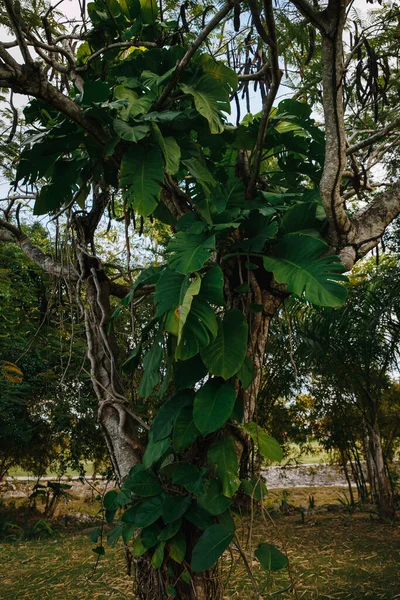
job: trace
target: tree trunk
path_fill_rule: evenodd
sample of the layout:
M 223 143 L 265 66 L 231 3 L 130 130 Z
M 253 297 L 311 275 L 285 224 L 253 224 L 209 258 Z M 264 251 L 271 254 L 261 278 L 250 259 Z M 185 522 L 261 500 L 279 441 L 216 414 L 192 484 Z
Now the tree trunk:
M 218 568 L 214 567 L 203 573 L 199 573 L 191 574 L 191 579 L 190 583 L 184 582 L 180 576 L 179 572 L 173 573 L 164 566 L 160 569 L 154 569 L 151 563 L 151 556 L 147 554 L 136 561 L 135 568 L 135 578 L 136 582 L 135 591 L 139 600 L 160 600 L 169 598 L 167 591 L 171 585 L 175 590 L 174 597 L 177 600 L 220 600 L 222 597 L 222 590 L 218 573 Z M 179 571 L 182 572 L 181 566 Z
M 371 443 L 373 452 L 373 459 L 375 468 L 375 472 L 377 484 L 377 499 L 379 515 L 383 518 L 388 518 L 393 519 L 395 516 L 395 511 L 392 494 L 388 479 L 386 474 L 379 427 L 377 420 L 375 418 L 373 425 L 369 427 Z
M 363 438 L 364 454 L 366 462 L 368 482 L 370 487 L 369 491 L 370 497 L 373 501 L 376 497 L 376 488 L 375 471 L 374 464 L 371 452 L 371 444 L 370 437 L 368 434 L 368 429 L 366 424 L 364 424 L 364 436 Z
M 86 288 L 86 298 L 82 307 L 84 318 L 93 387 L 98 400 L 98 418 L 105 437 L 115 474 L 119 482 L 123 481 L 128 475 L 131 468 L 140 462 L 143 454 L 143 449 L 137 439 L 137 426 L 130 413 L 124 393 L 123 385 L 118 371 L 117 358 L 117 348 L 114 336 L 109 330 L 111 310 L 109 296 L 109 283 L 102 270 L 99 260 L 80 249 L 78 255 L 81 276 Z
M 347 458 L 343 449 L 341 448 L 340 447 L 341 462 L 344 473 L 348 486 L 350 497 L 351 502 L 354 504 L 354 496 L 350 478 L 347 465 Z
M 281 294 L 274 294 L 268 291 L 261 291 L 254 275 L 251 271 L 249 275 L 251 287 L 253 294 L 253 303 L 258 304 L 263 306 L 263 311 L 259 313 L 253 313 L 253 317 L 249 324 L 249 328 L 250 334 L 247 354 L 251 358 L 254 368 L 254 380 L 248 389 L 243 391 L 244 422 L 252 421 L 256 411 L 257 399 L 261 385 L 265 356 L 265 352 L 267 344 L 270 325 L 272 319 L 281 303 L 283 298 Z

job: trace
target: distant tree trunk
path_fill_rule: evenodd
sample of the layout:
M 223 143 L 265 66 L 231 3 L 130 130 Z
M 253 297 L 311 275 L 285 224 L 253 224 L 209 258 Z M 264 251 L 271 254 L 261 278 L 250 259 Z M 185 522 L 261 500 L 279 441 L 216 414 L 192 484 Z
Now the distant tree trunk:
M 379 515 L 383 518 L 389 518 L 391 519 L 395 517 L 395 510 L 393 502 L 393 497 L 388 478 L 386 473 L 379 426 L 376 418 L 375 417 L 373 424 L 369 426 L 370 435 L 373 452 L 373 457 L 377 486 L 377 500 Z
M 370 487 L 369 491 L 371 499 L 376 499 L 376 489 L 375 470 L 374 463 L 371 451 L 371 442 L 370 437 L 368 433 L 368 428 L 366 424 L 364 424 L 364 431 L 363 442 L 364 454 L 366 462 L 368 478 L 368 482 Z
M 0 482 L 4 481 L 10 468 L 14 466 L 15 465 L 15 461 L 13 459 L 5 458 L 0 461 Z
M 351 502 L 354 503 L 354 495 L 353 491 L 350 477 L 347 465 L 347 458 L 345 453 L 343 449 L 341 447 L 340 449 L 341 463 L 348 487 Z

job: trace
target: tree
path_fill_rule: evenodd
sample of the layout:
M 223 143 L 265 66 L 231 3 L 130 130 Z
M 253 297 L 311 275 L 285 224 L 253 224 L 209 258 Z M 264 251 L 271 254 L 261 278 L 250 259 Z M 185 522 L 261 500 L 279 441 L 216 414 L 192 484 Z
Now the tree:
M 375 479 L 378 508 L 381 516 L 393 518 L 395 514 L 392 492 L 387 474 L 380 428 L 380 421 L 383 415 L 383 400 L 393 385 L 389 377 L 397 365 L 400 339 L 399 316 L 398 310 L 399 298 L 398 267 L 390 265 L 390 259 L 375 271 L 375 276 L 359 278 L 351 288 L 345 308 L 340 311 L 313 308 L 302 311 L 298 321 L 297 332 L 304 341 L 297 351 L 313 363 L 316 374 L 322 375 L 322 390 L 316 391 L 317 396 L 334 397 L 339 394 L 343 410 L 347 404 L 347 413 L 352 405 L 357 407 L 361 430 L 364 426 L 364 435 L 354 436 L 365 440 L 365 453 L 368 465 L 372 468 L 371 484 Z M 340 431 L 343 426 L 337 422 Z M 340 406 L 335 412 L 340 412 Z M 347 437 L 347 443 L 352 441 Z
M 96 429 L 96 401 L 86 376 L 86 381 L 79 375 L 86 352 L 82 328 L 78 323 L 71 323 L 71 307 L 59 282 L 54 287 L 49 276 L 28 259 L 16 244 L 1 244 L 0 249 L 0 270 L 1 274 L 0 293 L 0 426 L 2 434 L 0 441 L 0 477 L 4 476 L 11 467 L 19 466 L 38 475 L 43 475 L 50 466 L 63 474 L 68 467 L 77 468 L 84 461 L 103 458 L 105 454 L 105 446 Z M 51 248 L 43 227 L 33 226 L 28 229 L 30 235 L 40 247 Z
M 13 33 L 13 41 L 0 45 L 0 85 L 33 98 L 25 110 L 25 142 L 14 175 L 15 191 L 35 191 L 35 215 L 49 214 L 67 232 L 63 260 L 44 255 L 20 228 L 13 195 L 0 222 L 0 240 L 17 244 L 37 265 L 55 277 L 66 279 L 79 300 L 85 323 L 92 382 L 98 401 L 100 422 L 122 491 L 106 497 L 110 521 L 119 506 L 130 504 L 117 531 L 129 542 L 137 528 L 143 531 L 135 541 L 139 598 L 163 598 L 167 590 L 180 598 L 220 598 L 219 579 L 213 576 L 216 562 L 229 544 L 238 545 L 230 512 L 242 479 L 252 477 L 250 457 L 253 442 L 264 457 L 280 459 L 278 446 L 254 421 L 270 322 L 285 297 L 295 293 L 316 304 L 337 307 L 345 302 L 344 272 L 378 243 L 387 226 L 400 212 L 399 187 L 397 183 L 378 196 L 364 187 L 361 208 L 348 212 L 342 185 L 360 187 L 357 177 L 349 177 L 347 166 L 361 159 L 360 148 L 372 148 L 387 135 L 380 126 L 372 133 L 360 129 L 352 145 L 347 145 L 342 76 L 359 60 L 353 49 L 344 57 L 343 38 L 348 6 L 344 0 L 330 0 L 325 8 L 299 0 L 275 8 L 272 1 L 228 2 L 212 10 L 200 2 L 180 6 L 144 0 L 97 0 L 88 4 L 88 17 L 82 8 L 82 23 L 68 29 L 61 25 L 55 9 L 4 0 L 3 19 Z M 97 232 L 107 208 L 112 219 L 123 217 L 128 233 L 131 220 L 155 219 L 172 226 L 164 262 L 145 270 L 130 285 L 114 280 L 101 260 Z M 145 295 L 154 297 L 153 314 L 125 365 L 125 370 L 144 369 L 139 391 L 143 399 L 151 396 L 163 377 L 160 394 L 164 400 L 157 415 L 140 416 L 127 399 L 120 355 L 112 328 L 110 297 L 121 297 L 125 306 Z M 291 99 L 274 106 L 282 77 L 280 57 L 290 34 L 289 26 L 296 31 L 310 31 L 320 46 L 320 60 L 310 63 L 304 51 L 303 69 L 312 68 L 323 89 L 324 135 L 311 116 L 311 106 Z M 262 111 L 234 126 L 227 124 L 231 103 L 254 83 L 262 101 Z M 262 566 L 269 569 L 287 564 L 278 550 L 262 543 L 255 553 Z M 383 16 L 396 29 L 396 15 L 387 10 Z M 21 53 L 20 63 L 9 52 L 15 45 Z M 275 23 L 284 8 L 290 21 Z M 255 489 L 250 480 L 241 485 L 244 490 Z M 174 395 L 165 401 L 166 390 L 174 388 Z M 302 45 L 294 37 L 291 48 Z

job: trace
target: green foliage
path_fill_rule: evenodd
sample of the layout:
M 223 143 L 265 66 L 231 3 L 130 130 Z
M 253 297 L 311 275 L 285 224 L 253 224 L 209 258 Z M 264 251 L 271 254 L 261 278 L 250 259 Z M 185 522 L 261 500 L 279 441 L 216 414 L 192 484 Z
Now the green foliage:
M 163 163 L 160 151 L 155 147 L 151 147 L 145 152 L 138 145 L 133 145 L 124 156 L 121 163 L 120 178 L 120 185 L 128 187 L 129 201 L 132 205 L 139 215 L 146 216 L 152 213 L 157 206 L 160 193 L 159 181 L 163 180 Z
M 260 427 L 254 422 L 248 422 L 243 425 L 243 427 L 257 445 L 260 453 L 263 457 L 276 462 L 281 462 L 283 457 L 281 448 L 278 442 L 274 438 L 270 436 Z
M 189 94 L 193 96 L 196 109 L 208 121 L 211 133 L 216 134 L 222 133 L 224 129 L 221 117 L 222 110 L 230 114 L 230 106 L 228 94 L 226 92 L 223 85 L 220 85 L 216 79 L 209 75 L 203 75 L 194 85 L 190 86 L 183 84 L 180 86 L 185 94 Z
M 236 309 L 231 309 L 225 313 L 223 320 L 218 323 L 218 333 L 216 337 L 201 353 L 202 360 L 212 374 L 218 376 L 228 379 L 238 372 L 244 362 L 247 346 L 247 342 L 248 326 L 245 317 L 242 312 Z
M 204 21 L 203 6 L 183 6 L 179 16 L 171 4 L 163 11 L 155 0 L 96 0 L 88 4 L 90 27 L 77 53 L 84 91 L 71 81 L 71 98 L 82 119 L 69 120 L 54 108 L 34 99 L 26 111 L 27 122 L 35 128 L 19 159 L 14 183 L 41 187 L 35 206 L 35 214 L 53 214 L 66 207 L 81 218 L 98 218 L 85 204 L 95 186 L 114 192 L 108 206 L 111 217 L 129 222 L 140 217 L 141 229 L 171 225 L 158 249 L 157 265 L 141 271 L 128 294 L 114 312 L 110 330 L 129 338 L 127 320 L 117 329 L 124 310 L 142 290 L 149 296 L 126 355 L 123 370 L 136 405 L 151 425 L 149 433 L 135 424 L 137 435 L 146 447 L 142 463 L 131 470 L 119 493 L 112 491 L 103 498 L 107 522 L 120 518 L 110 540 L 135 538 L 133 550 L 136 557 L 149 553 L 154 569 L 185 564 L 178 573 L 183 579 L 190 559 L 194 573 L 210 569 L 233 541 L 235 526 L 229 511 L 239 489 L 261 503 L 267 490 L 262 481 L 252 478 L 240 481 L 235 435 L 250 437 L 262 457 L 280 463 L 283 453 L 277 441 L 253 422 L 238 425 L 243 419 L 243 401 L 256 379 L 253 324 L 270 316 L 263 292 L 275 297 L 292 293 L 320 306 L 340 307 L 346 299 L 345 275 L 337 257 L 329 256 L 322 236 L 327 225 L 318 190 L 324 155 L 324 136 L 314 122 L 310 105 L 287 99 L 271 111 L 265 139 L 260 142 L 261 115 L 248 115 L 236 128 L 226 122 L 238 87 L 238 75 L 224 63 L 198 48 L 187 65 L 181 61 L 193 41 L 187 32 L 185 10 L 191 12 L 191 22 Z M 286 566 L 286 557 L 269 544 L 261 544 L 255 553 L 264 568 L 271 571 Z M 263 156 L 255 188 L 248 196 L 247 180 L 259 150 Z M 224 48 L 226 35 L 220 30 L 208 39 L 210 49 L 219 35 Z M 186 535 L 187 521 L 191 523 L 190 544 L 197 539 L 193 552 Z M 84 121 L 92 125 L 95 136 L 82 126 Z M 239 41 L 249 48 L 253 44 L 250 32 L 248 41 Z M 175 581 L 167 593 L 175 594 Z
M 208 569 L 214 564 L 227 548 L 234 538 L 234 534 L 222 524 L 215 524 L 206 529 L 193 549 L 192 561 L 191 565 L 194 572 L 200 572 Z
M 232 437 L 224 437 L 224 438 L 213 443 L 208 452 L 208 460 L 213 467 L 218 478 L 222 486 L 222 491 L 224 495 L 230 498 L 234 495 L 240 485 L 240 481 L 237 474 L 238 470 L 238 461 L 233 439 Z
M 342 306 L 346 298 L 347 292 L 345 287 L 339 283 L 348 279 L 342 274 L 345 269 L 337 256 L 320 256 L 329 249 L 327 245 L 322 239 L 304 232 L 302 233 L 291 233 L 283 236 L 277 247 L 277 257 L 263 257 L 264 268 L 273 272 L 276 280 L 280 283 L 286 284 L 286 288 L 300 297 L 304 296 L 309 302 L 317 305 L 337 307 Z
M 231 415 L 236 399 L 236 392 L 234 386 L 230 384 L 221 384 L 217 379 L 211 379 L 196 393 L 193 413 L 195 425 L 204 436 L 221 428 Z
M 288 561 L 287 557 L 283 554 L 274 546 L 270 544 L 265 543 L 261 543 L 256 550 L 255 553 L 256 558 L 258 559 L 262 567 L 267 571 L 277 571 L 284 568 L 288 566 Z

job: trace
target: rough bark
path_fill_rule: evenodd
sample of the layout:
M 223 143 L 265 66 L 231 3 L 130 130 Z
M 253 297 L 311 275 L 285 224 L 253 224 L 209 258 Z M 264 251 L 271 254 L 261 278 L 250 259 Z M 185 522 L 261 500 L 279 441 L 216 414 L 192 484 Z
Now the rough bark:
M 250 273 L 250 280 L 252 289 L 254 296 L 254 303 L 261 304 L 264 308 L 262 312 L 255 314 L 249 326 L 250 330 L 248 349 L 247 353 L 253 362 L 254 368 L 254 379 L 251 385 L 248 389 L 243 391 L 244 422 L 248 422 L 252 420 L 255 414 L 258 396 L 261 384 L 266 349 L 270 325 L 271 321 L 282 301 L 282 296 L 273 294 L 271 291 L 261 291 L 255 279 L 254 275 Z
M 172 585 L 176 589 L 176 594 L 174 597 L 178 600 L 219 600 L 222 596 L 222 591 L 218 574 L 218 568 L 215 567 L 203 573 L 199 573 L 191 574 L 191 583 L 185 583 L 178 574 L 169 574 L 165 566 L 159 570 L 155 570 L 151 563 L 151 555 L 147 554 L 138 559 L 135 564 L 135 591 L 139 600 L 160 600 L 169 598 L 166 590 Z M 194 543 L 189 544 L 193 547 Z
M 109 332 L 109 323 L 111 312 L 109 297 L 109 283 L 97 259 L 88 255 L 82 250 L 78 250 L 78 257 L 80 268 L 80 274 L 85 286 L 86 295 L 83 309 L 93 387 L 98 400 L 98 419 L 104 433 L 116 476 L 120 482 L 127 477 L 131 468 L 140 462 L 143 454 L 143 449 L 137 439 L 137 427 L 129 411 L 124 393 L 123 384 L 118 371 L 116 343 L 113 334 Z

